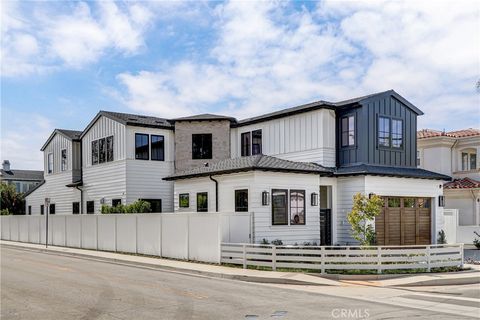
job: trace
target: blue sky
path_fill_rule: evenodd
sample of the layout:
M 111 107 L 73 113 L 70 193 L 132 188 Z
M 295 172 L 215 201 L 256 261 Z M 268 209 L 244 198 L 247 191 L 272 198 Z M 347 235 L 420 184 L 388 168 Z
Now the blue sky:
M 480 126 L 480 93 L 474 88 L 480 74 L 480 3 L 473 1 L 436 2 L 392 1 L 247 2 L 160 2 L 76 2 L 16 2 L 2 1 L 1 110 L 1 159 L 10 159 L 14 168 L 43 168 L 40 147 L 54 128 L 83 129 L 100 109 L 172 117 L 205 112 L 226 114 L 242 118 L 320 99 L 336 101 L 393 88 L 425 112 L 419 120 L 419 127 L 449 130 Z

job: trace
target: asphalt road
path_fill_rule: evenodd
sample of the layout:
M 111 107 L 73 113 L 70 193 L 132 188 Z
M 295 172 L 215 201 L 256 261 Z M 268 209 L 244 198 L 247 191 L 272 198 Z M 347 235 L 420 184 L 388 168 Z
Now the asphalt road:
M 368 319 L 403 319 L 413 317 L 421 319 L 458 319 L 458 316 L 439 313 L 434 310 L 422 310 L 324 294 L 323 291 L 328 292 L 329 287 L 318 287 L 312 292 L 297 290 L 276 286 L 256 284 L 230 280 L 216 279 L 94 260 L 11 248 L 1 246 L 1 319 L 180 319 Z M 373 297 L 376 290 L 383 290 L 380 288 L 371 288 Z M 351 290 L 348 286 L 343 290 Z

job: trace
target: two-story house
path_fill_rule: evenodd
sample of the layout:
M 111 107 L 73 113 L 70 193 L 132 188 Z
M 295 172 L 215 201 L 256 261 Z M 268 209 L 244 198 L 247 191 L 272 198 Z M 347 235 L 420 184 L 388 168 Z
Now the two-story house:
M 475 225 L 480 225 L 480 161 L 477 155 L 480 155 L 480 129 L 469 128 L 469 129 L 447 132 L 428 129 L 419 130 L 417 134 L 418 140 L 417 162 L 419 167 L 452 176 L 454 180 L 444 184 L 445 207 L 449 209 L 459 209 L 458 221 L 460 226 Z
M 190 144 L 194 158 L 203 160 L 203 166 L 186 167 L 163 179 L 174 182 L 174 205 L 176 211 L 191 211 L 250 212 L 253 217 L 253 241 L 281 239 L 285 243 L 315 242 L 325 244 L 354 242 L 346 217 L 352 206 L 352 198 L 355 193 L 376 194 L 385 198 L 385 205 L 375 224 L 378 243 L 387 245 L 408 244 L 422 244 L 436 242 L 436 235 L 443 225 L 443 210 L 442 205 L 443 183 L 451 177 L 416 167 L 416 137 L 417 117 L 423 112 L 392 90 L 336 103 L 319 101 L 240 121 L 231 121 L 228 131 L 226 117 L 181 118 L 192 130 L 189 139 L 184 139 L 183 144 Z M 224 161 L 214 156 L 214 148 L 219 149 L 218 143 L 227 146 L 226 135 L 230 135 L 230 156 L 223 153 Z M 221 131 L 216 133 L 214 129 L 220 126 L 219 121 L 225 122 Z
M 139 199 L 149 200 L 155 212 L 248 212 L 251 216 L 253 241 L 281 239 L 285 243 L 317 242 L 323 244 L 354 243 L 346 217 L 352 206 L 352 198 L 355 193 L 376 194 L 385 198 L 385 205 L 375 223 L 378 244 L 422 244 L 435 242 L 437 233 L 443 226 L 443 210 L 440 199 L 443 193 L 443 183 L 451 177 L 416 167 L 416 139 L 417 117 L 423 112 L 391 89 L 389 91 L 339 102 L 319 101 L 251 118 L 240 120 L 226 116 L 204 114 L 170 120 L 146 116 L 101 111 L 80 134 L 70 141 L 80 144 L 81 178 L 65 180 L 57 187 L 49 182 L 57 173 L 54 165 L 61 154 L 48 158 L 51 137 L 44 146 L 46 169 L 46 183 L 27 196 L 27 206 L 41 207 L 46 196 L 57 206 L 56 213 L 99 213 L 102 204 L 127 204 Z M 73 192 L 72 197 L 60 199 L 65 192 Z M 50 160 L 54 169 L 48 174 Z

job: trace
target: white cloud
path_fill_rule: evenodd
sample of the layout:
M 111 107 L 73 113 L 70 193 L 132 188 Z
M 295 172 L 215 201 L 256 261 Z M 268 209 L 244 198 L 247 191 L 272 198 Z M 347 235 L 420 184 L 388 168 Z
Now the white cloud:
M 240 2 L 234 1 L 215 6 L 213 21 L 217 38 L 204 60 L 185 60 L 153 70 L 147 70 L 133 74 L 126 72 L 119 75 L 117 80 L 127 89 L 121 93 L 125 103 L 138 111 L 154 113 L 162 116 L 181 115 L 188 113 L 215 111 L 233 114 L 241 118 L 270 111 L 274 108 L 302 103 L 317 99 L 341 100 L 355 96 L 393 88 L 426 112 L 420 124 L 432 127 L 452 126 L 448 110 L 458 110 L 463 114 L 480 114 L 475 89 L 476 78 L 480 73 L 478 55 L 480 51 L 480 7 L 478 2 L 468 1 L 463 2 L 373 1 L 321 1 L 315 10 L 297 9 L 285 2 Z
M 43 170 L 42 166 L 43 162 L 42 153 L 39 149 L 53 130 L 53 125 L 50 120 L 39 114 L 25 113 L 2 108 L 2 124 L 0 154 L 0 159 L 9 159 L 13 169 L 32 169 Z
M 109 51 L 130 55 L 140 52 L 145 46 L 144 39 L 145 33 L 154 17 L 151 11 L 145 6 L 139 3 L 119 3 L 106 1 L 95 3 L 78 2 L 60 10 L 52 3 L 29 3 L 32 13 L 28 14 L 26 9 L 20 10 L 21 3 L 15 2 L 2 2 L 2 53 L 1 58 L 2 76 L 14 77 L 55 70 L 65 67 L 79 68 L 97 61 Z

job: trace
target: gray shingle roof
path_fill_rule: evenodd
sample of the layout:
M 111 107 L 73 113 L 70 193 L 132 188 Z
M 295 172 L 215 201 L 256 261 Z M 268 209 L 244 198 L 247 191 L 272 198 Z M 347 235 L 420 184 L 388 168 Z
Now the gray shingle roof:
M 362 164 L 353 166 L 337 168 L 335 172 L 336 176 L 363 175 L 371 175 L 392 176 L 414 178 L 443 180 L 450 181 L 451 177 L 445 175 L 430 171 L 418 168 L 405 168 L 399 167 L 379 166 Z
M 207 166 L 195 168 L 178 172 L 174 174 L 164 178 L 164 180 L 174 180 L 213 175 L 226 174 L 232 173 L 257 170 L 264 171 L 274 171 L 300 173 L 309 173 L 331 175 L 333 170 L 314 163 L 298 162 L 280 159 L 275 157 L 263 155 L 253 155 L 255 156 L 242 157 L 224 160 L 212 163 Z
M 43 171 L 33 170 L 12 170 L 6 171 L 2 169 L 0 169 L 0 173 L 2 178 L 2 180 L 6 180 L 37 181 L 42 181 L 44 178 L 44 173 Z
M 73 140 L 79 140 L 82 133 L 82 131 L 73 130 L 61 129 L 55 129 L 59 132 L 63 134 Z
M 202 114 L 184 117 L 169 120 L 173 122 L 180 121 L 201 121 L 222 120 L 227 120 L 233 122 L 237 122 L 237 121 L 234 117 L 212 114 L 204 113 L 206 114 Z
M 105 111 L 100 111 L 100 114 L 104 115 L 124 124 L 136 126 L 164 127 L 172 127 L 172 126 L 168 119 L 150 116 L 141 115 L 115 112 Z

